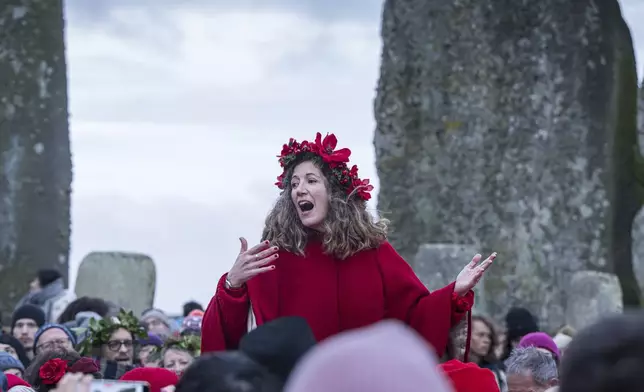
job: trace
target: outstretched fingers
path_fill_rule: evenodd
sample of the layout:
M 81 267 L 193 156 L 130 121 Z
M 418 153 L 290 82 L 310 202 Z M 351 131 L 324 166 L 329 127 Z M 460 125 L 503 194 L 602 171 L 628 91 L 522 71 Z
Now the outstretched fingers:
M 255 255 L 262 251 L 267 249 L 270 245 L 269 241 L 264 241 L 249 249 L 245 252 L 245 253 L 249 255 Z
M 488 269 L 495 259 L 498 253 L 494 252 L 478 266 L 481 271 L 481 273 Z
M 467 267 L 472 268 L 473 268 L 478 264 L 482 257 L 482 255 L 480 254 L 476 254 L 468 265 Z

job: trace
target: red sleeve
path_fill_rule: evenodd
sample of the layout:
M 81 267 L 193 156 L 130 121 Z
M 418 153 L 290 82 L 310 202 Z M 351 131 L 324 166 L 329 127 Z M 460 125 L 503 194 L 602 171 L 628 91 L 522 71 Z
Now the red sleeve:
M 246 285 L 242 288 L 234 290 L 226 288 L 225 283 L 227 274 L 224 274 L 218 282 L 217 289 L 206 310 L 202 322 L 202 334 L 201 353 L 236 349 L 242 336 L 247 332 L 247 320 L 249 308 L 249 299 Z
M 461 298 L 454 293 L 454 282 L 443 288 L 430 293 L 414 272 L 407 262 L 397 253 L 389 243 L 385 242 L 378 250 L 378 257 L 383 275 L 385 295 L 386 317 L 398 319 L 408 324 L 427 340 L 435 349 L 439 358 L 443 355 L 447 347 L 451 328 L 457 325 L 471 308 L 474 302 L 474 295 L 471 291 Z

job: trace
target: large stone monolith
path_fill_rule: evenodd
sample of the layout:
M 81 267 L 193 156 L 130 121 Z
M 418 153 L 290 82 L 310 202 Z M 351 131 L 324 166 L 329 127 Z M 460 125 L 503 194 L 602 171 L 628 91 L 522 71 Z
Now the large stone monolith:
M 5 0 L 0 6 L 0 308 L 6 321 L 19 297 L 27 291 L 29 282 L 39 268 L 58 268 L 67 279 L 70 229 L 70 199 L 72 175 L 68 121 L 67 83 L 64 38 L 63 0 Z
M 422 243 L 472 244 L 485 252 L 497 251 L 500 255 L 485 280 L 486 310 L 500 319 L 511 305 L 524 305 L 541 317 L 544 328 L 555 327 L 567 321 L 569 297 L 580 295 L 568 287 L 573 273 L 581 271 L 600 271 L 618 275 L 625 305 L 639 305 L 640 293 L 632 268 L 630 227 L 642 201 L 636 185 L 636 109 L 637 80 L 631 36 L 616 0 L 599 2 L 554 0 L 501 2 L 492 0 L 460 0 L 452 2 L 431 2 L 420 0 L 386 0 L 384 6 L 382 30 L 383 44 L 381 72 L 375 106 L 377 126 L 374 140 L 380 185 L 379 210 L 386 211 L 393 224 L 392 243 L 410 262 Z
M 117 252 L 92 252 L 83 259 L 79 267 L 75 285 L 75 292 L 78 297 L 85 296 L 102 298 L 128 310 L 133 310 L 137 317 L 143 311 L 153 306 L 156 287 L 156 268 L 154 262 L 149 256 L 137 253 Z

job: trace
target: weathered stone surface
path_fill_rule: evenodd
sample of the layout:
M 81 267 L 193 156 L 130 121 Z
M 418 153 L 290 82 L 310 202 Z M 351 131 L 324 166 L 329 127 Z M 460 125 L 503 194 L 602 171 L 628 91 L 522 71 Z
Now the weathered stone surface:
M 608 316 L 612 313 L 620 313 L 623 309 L 622 304 L 622 295 L 620 285 L 616 276 L 612 274 L 592 271 L 581 271 L 573 274 L 568 287 L 569 293 L 566 306 L 568 310 L 567 319 L 567 323 L 577 329 L 582 328 L 593 323 L 602 317 Z
M 424 244 L 419 247 L 417 254 L 413 260 L 414 269 L 417 275 L 426 286 L 431 290 L 435 290 L 444 287 L 454 281 L 461 270 L 478 252 L 474 246 L 469 245 L 447 244 Z M 483 311 L 482 306 L 484 303 L 484 293 L 480 288 L 484 283 L 482 280 L 475 290 L 476 296 L 475 310 L 479 311 Z
M 63 9 L 62 0 L 6 0 L 0 4 L 0 308 L 6 319 L 18 298 L 28 290 L 28 282 L 39 268 L 56 267 L 67 277 L 70 227 L 70 199 L 72 171 L 68 125 L 66 64 L 65 59 Z
M 639 305 L 640 292 L 632 270 L 630 225 L 642 202 L 636 186 L 636 75 L 632 41 L 617 0 L 599 2 L 554 0 L 532 1 L 459 0 L 451 2 L 431 2 L 420 0 L 387 0 L 384 6 L 382 32 L 384 44 L 375 111 L 377 126 L 374 140 L 380 185 L 379 210 L 388 211 L 394 226 L 391 241 L 407 260 L 412 259 L 421 243 L 468 243 L 487 253 L 494 250 L 500 255 L 485 279 L 486 307 L 494 317 L 501 317 L 511 305 L 524 305 L 540 317 L 544 328 L 555 328 L 566 321 L 566 288 L 573 272 L 586 270 L 611 271 L 619 277 L 625 304 Z
M 644 209 L 640 209 L 639 213 L 637 214 L 633 223 L 632 233 L 633 245 L 633 265 L 638 282 L 640 287 L 644 287 Z M 643 155 L 644 157 L 644 80 L 643 80 L 639 89 L 638 106 L 638 137 L 640 157 L 640 165 L 644 163 Z M 638 180 L 640 184 L 644 184 L 644 169 L 638 173 Z
M 83 259 L 79 268 L 76 280 L 75 291 L 78 296 L 100 297 L 112 302 L 121 307 L 133 310 L 135 314 L 139 314 L 143 311 L 153 306 L 156 284 L 156 269 L 153 260 L 147 255 L 134 253 L 114 252 L 92 252 Z

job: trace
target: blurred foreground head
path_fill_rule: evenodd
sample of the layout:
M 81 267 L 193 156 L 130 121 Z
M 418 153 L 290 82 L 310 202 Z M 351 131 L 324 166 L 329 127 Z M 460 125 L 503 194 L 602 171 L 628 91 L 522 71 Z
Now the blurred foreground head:
M 612 316 L 604 319 L 589 327 L 578 332 L 568 346 L 561 367 L 561 377 L 560 392 L 631 392 L 644 390 L 644 313 L 638 312 Z
M 227 351 L 207 354 L 196 359 L 184 373 L 176 387 L 176 392 L 281 392 L 283 384 L 279 379 L 262 366 L 252 360 L 244 354 L 240 352 Z
M 383 321 L 373 326 L 340 334 L 320 343 L 308 353 L 294 371 L 286 387 L 286 392 L 340 392 L 365 391 L 374 392 L 405 391 L 432 391 L 436 392 L 451 391 L 448 381 L 439 373 L 434 352 L 415 332 L 403 324 L 395 321 Z

